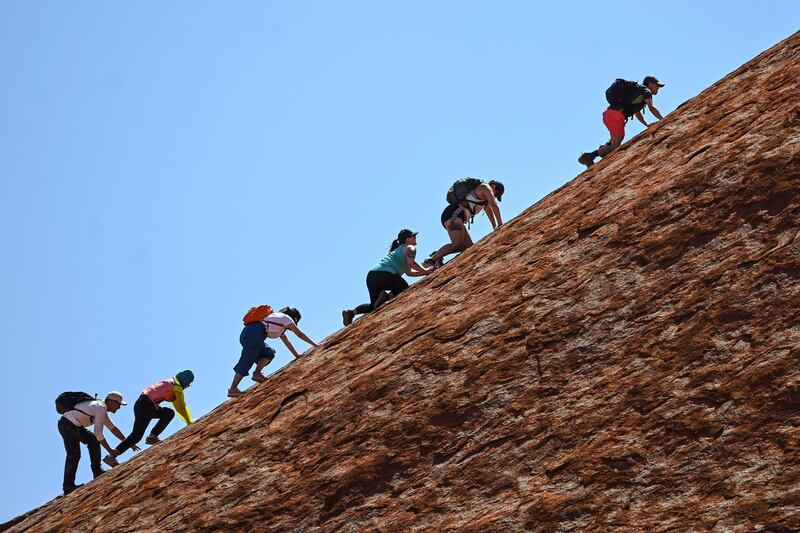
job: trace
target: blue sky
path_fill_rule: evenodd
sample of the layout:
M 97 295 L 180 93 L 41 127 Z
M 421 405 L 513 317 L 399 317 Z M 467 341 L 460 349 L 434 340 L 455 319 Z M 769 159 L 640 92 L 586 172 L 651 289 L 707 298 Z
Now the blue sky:
M 576 157 L 608 139 L 601 121 L 605 89 L 616 76 L 637 79 L 652 73 L 667 84 L 654 101 L 664 114 L 799 28 L 800 3 L 732 1 L 651 3 L 638 12 L 601 8 L 594 2 L 563 3 L 446 1 L 438 2 L 46 2 L 10 0 L 0 3 L 0 153 L 1 337 L 9 425 L 0 444 L 0 523 L 60 494 L 64 455 L 52 399 L 62 390 L 122 391 L 131 403 L 114 417 L 125 434 L 132 426 L 132 404 L 144 386 L 189 367 L 198 376 L 186 399 L 196 416 L 222 403 L 238 357 L 241 316 L 252 304 L 294 305 L 304 313 L 300 327 L 317 342 L 341 327 L 341 310 L 367 301 L 364 277 L 402 227 L 418 230 L 420 254 L 425 256 L 448 240 L 438 221 L 448 186 L 466 175 L 502 179 L 507 189 L 501 208 L 506 221 L 580 172 Z M 273 344 L 279 355 L 267 370 L 275 371 L 292 358 L 281 344 Z M 483 216 L 471 228 L 476 240 L 491 227 Z M 77 481 L 91 477 L 85 447 Z M 629 122 L 628 139 L 643 128 Z M 176 418 L 166 434 L 182 427 Z

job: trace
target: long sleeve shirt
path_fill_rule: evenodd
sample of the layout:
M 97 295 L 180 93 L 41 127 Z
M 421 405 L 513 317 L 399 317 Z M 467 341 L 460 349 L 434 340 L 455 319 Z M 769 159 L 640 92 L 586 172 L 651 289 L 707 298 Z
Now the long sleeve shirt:
M 81 427 L 87 427 L 94 424 L 94 433 L 98 441 L 104 441 L 103 426 L 107 427 L 110 431 L 116 428 L 109 416 L 104 402 L 100 400 L 93 400 L 76 404 L 74 409 L 66 412 L 62 416 L 75 425 Z

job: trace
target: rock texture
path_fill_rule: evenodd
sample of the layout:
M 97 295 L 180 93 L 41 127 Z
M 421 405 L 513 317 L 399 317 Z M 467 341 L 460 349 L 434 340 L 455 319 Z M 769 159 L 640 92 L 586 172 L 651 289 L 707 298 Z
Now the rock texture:
M 535 205 L 379 311 L 332 336 L 306 358 L 283 369 L 236 401 L 228 401 L 197 423 L 73 494 L 30 513 L 10 527 L 16 531 L 384 531 L 420 531 L 787 532 L 800 530 L 800 320 L 800 32 L 767 51 L 682 106 L 608 158 Z

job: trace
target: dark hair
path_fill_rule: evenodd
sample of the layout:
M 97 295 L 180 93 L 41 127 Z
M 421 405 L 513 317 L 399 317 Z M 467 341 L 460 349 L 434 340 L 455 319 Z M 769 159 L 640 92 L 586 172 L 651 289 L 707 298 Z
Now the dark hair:
M 416 236 L 417 233 L 409 229 L 403 229 L 398 233 L 398 237 L 391 243 L 390 247 L 390 251 L 393 251 L 402 244 L 404 244 L 407 239 L 411 237 Z
M 280 312 L 285 314 L 291 318 L 295 323 L 299 322 L 301 318 L 301 314 L 298 309 L 289 307 L 282 308 Z

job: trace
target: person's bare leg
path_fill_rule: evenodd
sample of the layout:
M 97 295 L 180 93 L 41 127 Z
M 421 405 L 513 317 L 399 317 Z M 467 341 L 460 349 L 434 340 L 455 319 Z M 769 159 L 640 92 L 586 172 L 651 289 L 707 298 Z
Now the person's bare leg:
M 622 137 L 616 137 L 612 136 L 609 142 L 602 146 L 598 148 L 597 153 L 600 157 L 604 157 L 612 152 L 620 146 L 624 138 Z
M 237 388 L 239 384 L 244 377 L 244 376 L 235 372 L 231 386 L 228 392 L 228 396 L 232 397 L 241 395 L 242 391 Z
M 430 261 L 434 263 L 453 253 L 458 253 L 468 248 L 472 243 L 470 236 L 461 220 L 457 218 L 457 222 L 453 220 L 447 222 L 446 226 L 451 243 L 445 245 L 430 257 Z
M 270 360 L 266 358 L 262 358 L 257 361 L 256 369 L 252 376 L 252 379 L 257 382 L 263 382 L 266 378 L 262 372 L 263 368 L 269 364 Z

